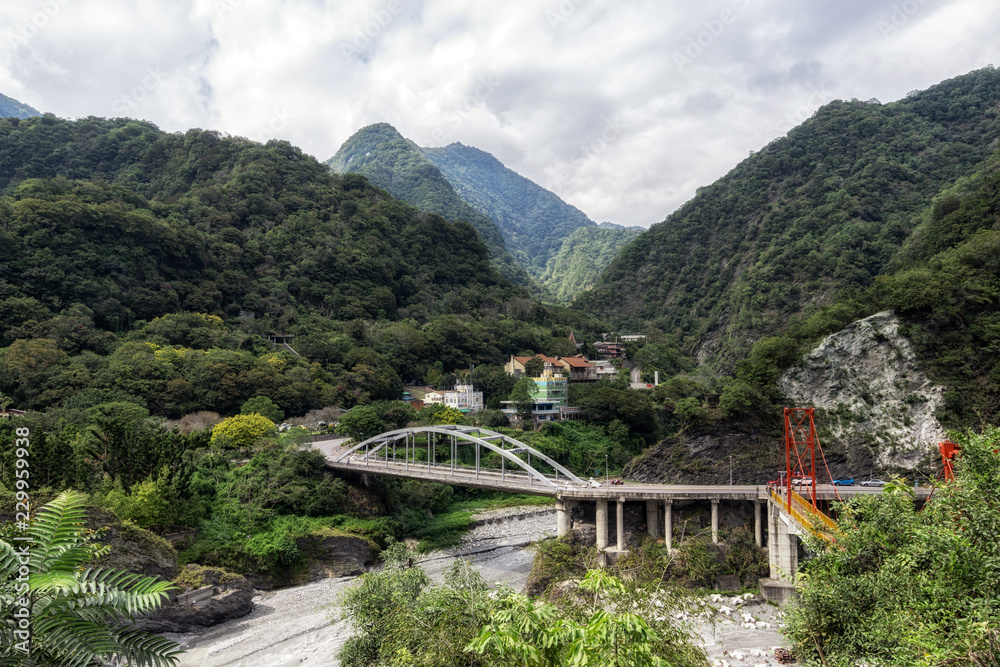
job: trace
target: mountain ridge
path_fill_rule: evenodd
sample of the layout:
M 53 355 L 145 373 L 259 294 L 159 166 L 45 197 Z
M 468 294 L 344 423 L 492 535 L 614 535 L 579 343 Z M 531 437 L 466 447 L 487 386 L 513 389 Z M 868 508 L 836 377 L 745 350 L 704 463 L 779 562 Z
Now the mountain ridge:
M 589 237 L 598 247 L 572 242 L 564 247 L 564 242 L 578 230 L 599 227 L 580 210 L 568 204 L 556 195 L 510 169 L 489 152 L 457 142 L 438 148 L 421 148 L 386 123 L 377 123 L 358 130 L 327 163 L 336 173 L 357 172 L 411 204 L 442 215 L 448 219 L 469 219 L 493 248 L 500 243 L 492 234 L 498 231 L 504 248 L 538 287 L 535 294 L 548 300 L 567 302 L 581 290 L 594 284 L 600 272 L 618 249 L 637 235 L 638 231 L 609 223 L 601 233 L 591 233 Z M 550 264 L 574 266 L 572 277 L 564 282 L 560 271 Z

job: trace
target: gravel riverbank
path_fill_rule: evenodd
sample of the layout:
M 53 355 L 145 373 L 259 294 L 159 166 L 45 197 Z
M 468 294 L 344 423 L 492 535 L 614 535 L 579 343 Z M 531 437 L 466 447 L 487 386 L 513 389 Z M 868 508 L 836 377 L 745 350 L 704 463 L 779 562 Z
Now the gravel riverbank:
M 294 665 L 337 667 L 336 654 L 351 633 L 345 621 L 330 621 L 338 614 L 334 602 L 355 581 L 355 577 L 345 577 L 259 594 L 254 598 L 255 608 L 250 615 L 195 634 L 165 636 L 179 642 L 186 651 L 179 663 L 180 667 L 211 667 L 238 666 L 284 667 Z M 518 590 L 523 589 L 531 569 L 534 553 L 526 545 L 555 534 L 554 509 L 521 507 L 489 511 L 476 516 L 477 526 L 470 531 L 462 547 L 452 551 L 442 551 L 426 554 L 415 560 L 434 581 L 441 581 L 443 573 L 457 558 L 466 559 L 491 584 L 502 581 Z
M 337 667 L 336 654 L 351 633 L 345 621 L 337 620 L 336 600 L 355 581 L 355 577 L 344 577 L 256 595 L 254 611 L 249 615 L 193 635 L 165 635 L 179 642 L 186 651 L 178 664 L 182 667 L 210 667 L 239 666 L 283 667 L 295 665 Z M 477 523 L 459 549 L 428 553 L 415 560 L 434 581 L 440 582 L 444 571 L 458 559 L 468 560 L 490 585 L 503 582 L 517 590 L 524 589 L 535 553 L 527 545 L 555 534 L 555 514 L 552 508 L 523 507 L 489 511 L 476 516 Z M 707 599 L 703 614 L 687 620 L 702 639 L 710 664 L 725 660 L 735 665 L 776 665 L 770 650 L 785 643 L 778 630 L 782 612 L 757 600 L 737 600 L 716 596 Z M 754 619 L 752 628 L 743 615 L 748 614 Z

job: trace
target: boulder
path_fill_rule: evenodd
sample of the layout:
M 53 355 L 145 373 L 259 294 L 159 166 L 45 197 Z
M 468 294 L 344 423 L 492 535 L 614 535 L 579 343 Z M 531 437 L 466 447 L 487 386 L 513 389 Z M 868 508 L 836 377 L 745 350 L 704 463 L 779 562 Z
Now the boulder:
M 245 577 L 217 568 L 188 565 L 176 579 L 183 592 L 211 588 L 211 596 L 188 603 L 172 602 L 135 621 L 134 628 L 152 632 L 186 633 L 245 616 L 253 610 L 253 587 Z
M 374 559 L 373 545 L 363 538 L 342 533 L 333 529 L 325 530 L 297 539 L 296 543 L 308 564 L 307 570 L 299 583 L 305 583 L 325 579 L 363 574 Z

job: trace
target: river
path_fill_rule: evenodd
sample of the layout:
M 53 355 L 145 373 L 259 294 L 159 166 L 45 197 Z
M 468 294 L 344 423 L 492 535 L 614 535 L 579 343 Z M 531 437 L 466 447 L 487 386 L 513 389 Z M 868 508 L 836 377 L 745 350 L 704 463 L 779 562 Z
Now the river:
M 179 662 L 180 667 L 283 667 L 296 665 L 339 667 L 336 654 L 350 635 L 350 626 L 338 617 L 337 599 L 357 578 L 344 577 L 258 594 L 252 614 L 196 634 L 166 636 L 179 642 L 186 651 Z M 554 511 L 521 508 L 495 511 L 482 516 L 500 521 L 480 525 L 471 531 L 460 549 L 429 554 L 415 560 L 433 581 L 440 582 L 443 572 L 458 559 L 468 560 L 488 583 L 503 582 L 520 591 L 526 584 L 534 556 L 530 543 L 554 535 L 556 526 Z M 781 613 L 770 605 L 755 604 L 738 610 L 731 599 L 716 599 L 711 617 L 696 619 L 694 628 L 701 637 L 710 661 L 733 660 L 732 654 L 747 654 L 743 665 L 774 665 L 773 658 L 754 657 L 751 652 L 768 651 L 784 643 L 776 627 Z M 772 626 L 750 629 L 742 626 L 743 611 Z M 733 609 L 730 616 L 718 610 L 729 607 Z

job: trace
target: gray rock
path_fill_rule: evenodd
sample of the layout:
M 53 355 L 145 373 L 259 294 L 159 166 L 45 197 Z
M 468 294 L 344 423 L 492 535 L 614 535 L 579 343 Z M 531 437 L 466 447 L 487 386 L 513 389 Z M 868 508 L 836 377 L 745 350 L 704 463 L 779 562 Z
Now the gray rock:
M 192 604 L 183 604 L 171 603 L 135 621 L 134 628 L 151 632 L 185 633 L 215 625 L 245 616 L 253 610 L 253 587 L 246 578 L 220 569 L 189 565 L 184 574 L 197 579 L 199 584 L 214 586 L 217 593 L 213 596 Z
M 888 310 L 855 322 L 825 339 L 806 356 L 802 364 L 785 372 L 779 381 L 778 388 L 796 404 L 828 409 L 828 426 L 834 438 L 843 442 L 869 443 L 876 458 L 874 464 L 883 469 L 912 469 L 930 454 L 936 453 L 936 443 L 945 438 L 945 431 L 934 415 L 943 400 L 943 388 L 932 384 L 919 366 L 911 344 L 899 331 L 899 320 Z M 858 470 L 847 473 L 860 474 L 868 471 Z
M 367 567 L 374 559 L 372 548 L 366 540 L 353 536 L 320 533 L 297 539 L 296 544 L 310 564 L 305 579 L 310 582 L 333 577 L 355 576 L 364 573 Z

